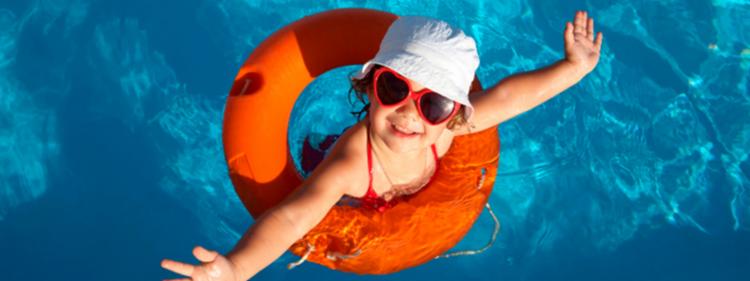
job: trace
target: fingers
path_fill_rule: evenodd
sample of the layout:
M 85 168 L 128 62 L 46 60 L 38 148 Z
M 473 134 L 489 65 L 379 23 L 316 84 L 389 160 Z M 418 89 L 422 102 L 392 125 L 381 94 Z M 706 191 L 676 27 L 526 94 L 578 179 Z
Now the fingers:
M 168 279 L 163 281 L 192 281 L 192 279 L 190 278 L 180 278 L 178 279 Z
M 574 43 L 573 24 L 569 22 L 567 22 L 564 34 L 564 40 L 566 47 L 567 48 L 571 46 Z
M 596 47 L 597 52 L 600 52 L 601 50 L 603 39 L 603 34 L 602 32 L 598 32 L 595 44 L 595 49 Z
M 161 265 L 163 268 L 174 272 L 185 276 L 192 276 L 192 274 L 194 270 L 194 266 L 192 265 L 179 262 L 167 259 L 163 259 L 165 260 L 162 260 Z
M 575 21 L 574 28 L 574 33 L 576 34 L 580 34 L 585 36 L 586 16 L 586 12 L 584 11 L 577 11 L 576 14 L 574 21 Z
M 584 36 L 588 39 L 589 42 L 594 42 L 596 48 L 600 49 L 602 40 L 601 37 L 602 33 L 600 31 L 595 38 L 594 26 L 594 22 L 593 18 L 589 18 L 586 11 L 577 11 L 575 17 L 573 27 L 571 32 L 570 23 L 566 24 L 565 39 L 572 42 L 571 37 L 575 39 L 581 40 L 581 38 L 577 38 L 577 35 Z M 569 33 L 573 33 L 570 36 Z
M 210 262 L 214 260 L 218 254 L 218 253 L 214 251 L 210 251 L 200 246 L 196 246 L 193 250 L 194 255 L 199 261 L 204 262 Z

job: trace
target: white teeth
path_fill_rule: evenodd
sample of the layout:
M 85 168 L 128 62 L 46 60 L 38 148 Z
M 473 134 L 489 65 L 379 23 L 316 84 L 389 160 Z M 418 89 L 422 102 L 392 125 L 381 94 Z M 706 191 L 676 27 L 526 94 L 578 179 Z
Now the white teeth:
M 409 130 L 408 129 L 394 124 L 393 126 L 399 131 L 405 134 L 414 134 L 416 133 Z
M 410 134 L 413 132 L 409 132 L 408 129 L 405 128 L 400 126 L 396 125 L 397 129 L 398 129 L 402 132 L 405 133 Z

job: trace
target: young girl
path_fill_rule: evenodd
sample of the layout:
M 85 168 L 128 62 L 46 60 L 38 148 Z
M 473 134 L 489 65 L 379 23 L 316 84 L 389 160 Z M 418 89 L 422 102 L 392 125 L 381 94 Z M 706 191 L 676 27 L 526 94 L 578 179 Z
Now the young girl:
M 330 209 L 344 198 L 358 202 L 363 207 L 385 211 L 401 196 L 415 193 L 429 182 L 437 167 L 439 158 L 447 152 L 455 136 L 477 132 L 497 125 L 544 102 L 573 85 L 594 69 L 598 62 L 602 41 L 601 31 L 594 37 L 594 24 L 584 11 L 578 11 L 573 23 L 568 22 L 564 31 L 565 58 L 545 68 L 508 77 L 485 91 L 468 95 L 479 61 L 474 40 L 442 21 L 420 17 L 400 17 L 391 25 L 382 41 L 379 51 L 352 80 L 354 90 L 367 96 L 370 102 L 366 118 L 347 130 L 338 140 L 330 153 L 303 183 L 304 188 L 299 188 L 281 203 L 268 211 L 250 228 L 230 253 L 225 256 L 198 246 L 192 252 L 202 264 L 192 265 L 164 259 L 161 267 L 192 278 L 179 280 L 247 280 L 275 260 L 296 241 L 321 221 Z

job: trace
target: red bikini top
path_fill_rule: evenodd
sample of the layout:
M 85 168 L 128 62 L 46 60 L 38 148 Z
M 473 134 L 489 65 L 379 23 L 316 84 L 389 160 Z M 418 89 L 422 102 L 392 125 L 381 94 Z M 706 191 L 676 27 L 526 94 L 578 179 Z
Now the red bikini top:
M 375 192 L 372 187 L 372 183 L 373 179 L 372 174 L 372 152 L 369 133 L 368 131 L 367 136 L 367 157 L 369 178 L 368 189 L 367 193 L 362 197 L 358 198 L 362 206 L 373 208 L 379 212 L 383 212 L 389 208 L 395 205 L 397 198 L 393 198 L 389 201 L 387 201 L 383 198 L 378 196 Z M 436 167 L 434 172 L 429 181 L 431 182 L 437 172 L 437 167 L 439 163 L 438 154 L 434 143 L 431 147 L 434 158 Z

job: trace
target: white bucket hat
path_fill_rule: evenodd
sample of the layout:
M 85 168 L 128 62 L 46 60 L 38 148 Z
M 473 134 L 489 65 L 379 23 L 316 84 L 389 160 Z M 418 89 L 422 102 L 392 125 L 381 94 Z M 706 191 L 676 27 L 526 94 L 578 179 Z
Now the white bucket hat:
M 381 42 L 379 51 L 374 58 L 365 63 L 360 71 L 354 78 L 363 79 L 375 64 L 385 66 L 412 80 L 417 82 L 430 89 L 465 106 L 465 120 L 469 119 L 473 112 L 473 107 L 467 97 L 479 63 L 479 57 L 474 39 L 464 34 L 462 30 L 453 27 L 444 21 L 418 16 L 402 16 L 392 23 Z

